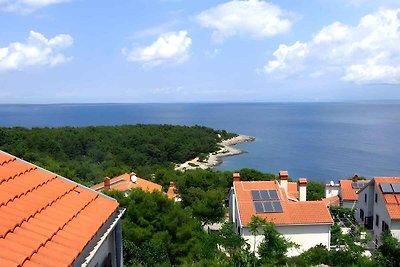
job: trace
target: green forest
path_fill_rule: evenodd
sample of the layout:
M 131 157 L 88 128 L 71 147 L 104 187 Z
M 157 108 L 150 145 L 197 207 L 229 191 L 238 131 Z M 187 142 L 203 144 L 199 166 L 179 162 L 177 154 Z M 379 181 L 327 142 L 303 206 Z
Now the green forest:
M 364 257 L 359 237 L 341 234 L 340 228 L 335 224 L 332 229 L 332 241 L 335 246 L 345 249 L 329 250 L 321 246 L 314 247 L 297 257 L 289 258 L 284 255 L 289 248 L 297 245 L 287 241 L 272 225 L 255 217 L 249 229 L 254 229 L 254 235 L 261 227 L 265 240 L 258 249 L 260 257 L 256 257 L 249 249 L 242 237 L 234 232 L 232 224 L 224 221 L 227 210 L 226 199 L 232 184 L 232 171 L 198 170 L 179 172 L 174 170 L 175 164 L 183 162 L 205 153 L 217 151 L 219 142 L 237 135 L 226 131 L 197 126 L 143 125 L 125 125 L 121 126 L 42 128 L 0 128 L 0 149 L 85 185 L 91 185 L 102 181 L 105 176 L 112 177 L 126 172 L 135 171 L 139 176 L 162 185 L 165 191 L 171 181 L 175 183 L 182 201 L 177 203 L 169 199 L 161 192 L 145 192 L 138 189 L 132 191 L 126 197 L 122 192 L 110 191 L 104 192 L 115 198 L 126 211 L 123 221 L 124 266 L 274 266 L 314 266 L 322 263 L 331 266 L 400 266 L 400 242 L 387 234 L 383 238 L 383 244 L 371 258 Z M 241 173 L 241 180 L 272 180 L 277 179 L 276 175 L 245 168 L 237 171 Z M 307 200 L 318 200 L 324 196 L 324 184 L 310 180 L 308 187 Z M 224 222 L 221 229 L 217 231 L 208 230 L 207 223 Z M 347 214 L 350 212 L 339 210 L 331 211 L 335 214 Z
M 143 176 L 147 176 L 154 170 L 161 166 L 172 169 L 171 164 L 184 162 L 193 158 L 202 153 L 209 153 L 217 150 L 218 142 L 237 135 L 223 131 L 217 131 L 206 127 L 196 126 L 191 127 L 183 126 L 157 125 L 124 125 L 122 126 L 103 126 L 89 127 L 33 128 L 29 129 L 20 127 L 6 128 L 0 128 L 0 149 L 73 180 L 87 185 L 91 185 L 102 181 L 105 176 L 113 177 L 122 173 L 134 170 Z

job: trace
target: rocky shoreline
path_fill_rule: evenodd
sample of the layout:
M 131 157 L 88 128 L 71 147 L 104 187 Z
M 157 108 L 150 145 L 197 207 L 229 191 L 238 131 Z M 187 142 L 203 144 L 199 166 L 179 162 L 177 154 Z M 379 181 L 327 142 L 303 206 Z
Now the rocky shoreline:
M 175 168 L 175 170 L 182 171 L 199 168 L 204 169 L 211 168 L 221 164 L 223 162 L 223 158 L 225 157 L 237 155 L 244 153 L 245 152 L 232 146 L 245 142 L 251 142 L 255 140 L 255 137 L 248 136 L 244 135 L 238 135 L 238 136 L 225 140 L 218 144 L 222 147 L 217 151 L 209 154 L 206 160 L 202 161 L 197 157 L 196 158 L 181 164 L 178 164 Z

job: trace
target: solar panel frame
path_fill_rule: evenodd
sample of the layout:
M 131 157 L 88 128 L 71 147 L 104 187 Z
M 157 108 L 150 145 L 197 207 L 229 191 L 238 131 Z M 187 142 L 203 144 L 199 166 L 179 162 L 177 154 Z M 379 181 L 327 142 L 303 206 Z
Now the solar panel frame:
M 283 212 L 283 209 L 280 201 L 273 201 L 272 204 L 273 208 L 275 212 Z
M 400 193 L 400 184 L 391 184 L 392 188 L 394 193 Z
M 270 213 L 274 211 L 272 203 L 273 202 L 267 201 L 263 202 L 262 202 L 264 209 L 265 212 Z
M 252 190 L 251 193 L 253 202 L 254 201 L 262 200 L 261 199 L 261 198 L 259 190 Z
M 380 186 L 383 193 L 394 193 L 393 189 L 391 185 L 392 184 L 385 183 L 381 183 Z
M 260 190 L 261 201 L 262 200 L 269 200 L 270 198 L 268 190 Z
M 278 195 L 277 190 L 269 190 L 270 199 L 279 199 Z
M 264 209 L 262 202 L 254 202 L 254 207 L 256 211 L 256 213 L 263 213 L 265 212 Z

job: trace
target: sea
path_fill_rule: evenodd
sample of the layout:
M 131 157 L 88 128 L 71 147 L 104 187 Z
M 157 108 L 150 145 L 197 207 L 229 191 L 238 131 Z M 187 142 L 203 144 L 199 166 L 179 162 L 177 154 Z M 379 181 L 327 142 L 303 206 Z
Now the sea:
M 238 170 L 242 168 L 253 168 L 264 172 L 277 173 L 281 170 L 289 170 L 289 176 L 295 179 L 302 177 L 322 182 L 350 177 L 356 174 L 370 178 L 374 176 L 400 176 L 400 102 L 393 101 L 371 102 L 317 103 L 201 103 L 179 104 L 58 104 L 42 105 L 8 104 L 0 105 L 0 127 L 11 127 L 17 126 L 28 127 L 92 126 L 103 125 L 146 124 L 201 125 L 255 137 L 256 141 L 236 145 L 246 153 L 237 156 L 227 157 L 217 170 Z

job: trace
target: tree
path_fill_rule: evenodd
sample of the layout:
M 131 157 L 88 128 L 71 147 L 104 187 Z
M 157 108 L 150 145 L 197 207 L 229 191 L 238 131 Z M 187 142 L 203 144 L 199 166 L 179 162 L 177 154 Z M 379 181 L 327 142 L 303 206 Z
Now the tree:
M 253 254 L 255 254 L 256 250 L 256 236 L 260 234 L 261 227 L 265 225 L 266 225 L 266 220 L 263 218 L 256 216 L 253 215 L 251 218 L 251 222 L 248 225 L 250 231 L 253 235 L 254 239 L 253 250 Z
M 275 266 L 281 266 L 285 264 L 287 259 L 286 254 L 290 248 L 295 247 L 300 247 L 296 244 L 288 240 L 281 235 L 277 230 L 273 223 L 268 223 L 263 227 L 264 239 L 259 246 L 258 253 L 261 258 L 261 261 L 268 265 Z
M 376 264 L 380 266 L 391 267 L 400 266 L 400 241 L 392 236 L 390 232 L 391 231 L 384 231 L 381 236 L 382 245 L 376 250 L 375 258 Z
M 219 237 L 218 242 L 229 254 L 232 257 L 234 253 L 242 249 L 245 244 L 246 244 L 244 239 L 237 233 L 233 230 L 234 226 L 232 222 L 227 222 L 223 224 L 221 229 L 218 234 Z
M 314 181 L 310 181 L 307 186 L 307 200 L 321 200 L 325 195 L 325 187 L 322 183 Z

